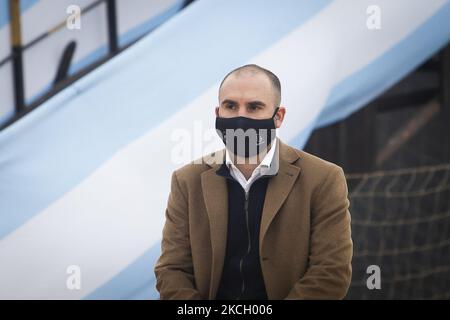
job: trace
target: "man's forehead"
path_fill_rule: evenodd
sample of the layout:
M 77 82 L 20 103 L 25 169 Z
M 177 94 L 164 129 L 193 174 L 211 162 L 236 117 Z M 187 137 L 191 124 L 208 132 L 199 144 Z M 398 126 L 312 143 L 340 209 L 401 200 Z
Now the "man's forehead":
M 219 96 L 220 100 L 227 98 L 231 96 L 249 96 L 257 95 L 253 98 L 261 98 L 265 96 L 268 98 L 273 94 L 271 86 L 270 81 L 267 76 L 261 73 L 253 74 L 246 73 L 248 74 L 233 74 L 228 77 L 224 82 L 219 92 Z
M 222 88 L 227 85 L 228 86 L 236 84 L 241 84 L 243 83 L 264 86 L 270 85 L 270 79 L 265 74 L 261 72 L 257 72 L 253 70 L 242 70 L 232 74 L 227 77 L 222 85 Z

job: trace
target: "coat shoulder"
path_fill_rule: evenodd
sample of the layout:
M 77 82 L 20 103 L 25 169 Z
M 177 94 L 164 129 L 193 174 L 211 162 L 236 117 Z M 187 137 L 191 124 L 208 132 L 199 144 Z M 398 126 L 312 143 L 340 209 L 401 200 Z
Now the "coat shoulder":
M 334 163 L 321 158 L 305 151 L 290 147 L 298 154 L 299 158 L 294 164 L 301 167 L 305 171 L 313 173 L 314 175 L 318 175 L 327 174 L 331 171 L 343 171 L 343 169 L 338 165 Z
M 199 179 L 202 173 L 209 170 L 213 169 L 214 160 L 217 155 L 220 155 L 221 150 L 216 152 L 213 152 L 196 159 L 185 165 L 175 170 L 174 173 L 176 174 L 177 178 L 186 181 L 190 181 Z
M 304 151 L 295 149 L 299 156 L 299 159 L 293 164 L 301 168 L 301 177 L 304 186 L 307 185 L 311 191 L 323 189 L 323 186 L 327 185 L 327 188 L 331 188 L 335 191 L 337 190 L 343 194 L 347 194 L 346 178 L 343 170 L 340 166 L 336 164 Z

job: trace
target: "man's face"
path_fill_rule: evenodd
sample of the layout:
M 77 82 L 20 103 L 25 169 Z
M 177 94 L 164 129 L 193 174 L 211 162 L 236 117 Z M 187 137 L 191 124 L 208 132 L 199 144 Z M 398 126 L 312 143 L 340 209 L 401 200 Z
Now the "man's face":
M 253 73 L 243 73 L 236 76 L 233 74 L 226 79 L 221 88 L 219 94 L 219 106 L 216 110 L 216 115 L 227 118 L 242 116 L 254 119 L 266 119 L 271 117 L 274 113 L 276 100 L 273 88 L 270 81 L 267 76 L 261 73 L 251 74 Z

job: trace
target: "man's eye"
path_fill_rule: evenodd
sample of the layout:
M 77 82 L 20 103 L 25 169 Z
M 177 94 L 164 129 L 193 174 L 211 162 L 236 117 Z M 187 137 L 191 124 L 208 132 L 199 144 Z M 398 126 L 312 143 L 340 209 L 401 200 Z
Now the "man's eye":
M 226 108 L 230 109 L 234 109 L 232 108 L 236 107 L 232 104 L 228 104 L 227 106 L 226 104 Z

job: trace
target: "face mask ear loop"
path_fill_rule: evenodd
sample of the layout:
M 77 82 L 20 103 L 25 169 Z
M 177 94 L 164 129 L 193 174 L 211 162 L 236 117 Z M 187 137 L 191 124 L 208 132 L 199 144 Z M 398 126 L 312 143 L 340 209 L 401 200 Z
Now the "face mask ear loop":
M 273 113 L 272 118 L 274 118 L 276 114 L 279 109 L 279 107 L 276 107 L 275 110 L 274 115 Z

